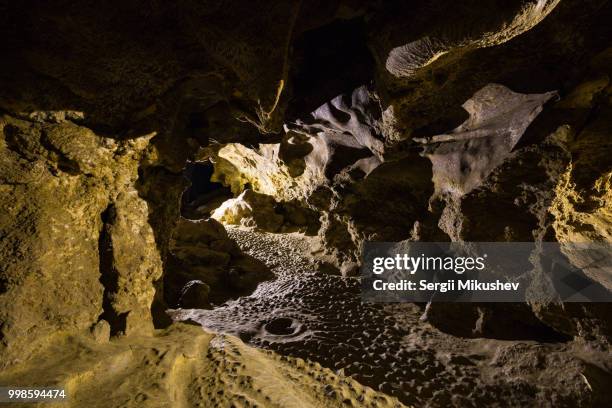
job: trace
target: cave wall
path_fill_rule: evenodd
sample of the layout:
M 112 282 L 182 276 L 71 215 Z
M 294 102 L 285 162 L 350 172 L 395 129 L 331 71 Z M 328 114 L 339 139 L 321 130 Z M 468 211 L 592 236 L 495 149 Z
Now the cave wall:
M 107 328 L 114 333 L 121 331 L 127 334 L 152 329 L 150 307 L 154 292 L 152 283 L 162 275 L 161 261 L 149 223 L 147 203 L 140 197 L 135 187 L 138 166 L 153 134 L 123 141 L 117 141 L 97 134 L 64 118 L 18 118 L 4 114 L 0 122 L 2 149 L 2 219 L 0 226 L 2 238 L 2 293 L 0 298 L 2 345 L 7 355 L 16 358 L 43 344 L 59 332 L 84 331 L 90 329 L 104 316 L 111 325 Z M 10 357 L 2 360 L 4 364 L 13 362 Z
M 2 265 L 0 272 L 0 349 L 2 365 L 13 365 L 55 337 L 76 333 L 91 333 L 98 341 L 112 336 L 144 334 L 170 323 L 164 311 L 169 306 L 164 296 L 163 264 L 167 264 L 173 231 L 180 218 L 180 196 L 188 184 L 182 175 L 183 167 L 198 147 L 212 139 L 235 137 L 245 141 L 280 126 L 281 95 L 286 81 L 288 44 L 299 2 L 266 3 L 204 2 L 163 3 L 138 1 L 42 3 L 35 1 L 1 5 L 4 65 L 0 73 L 0 100 L 2 140 L 2 210 L 0 230 Z M 237 285 L 246 278 L 241 275 L 235 278 Z M 252 8 L 261 10 L 253 19 Z
M 0 195 L 0 352 L 3 364 L 14 364 L 54 336 L 91 331 L 97 338 L 144 333 L 167 324 L 164 274 L 182 243 L 174 241 L 176 225 L 192 225 L 179 217 L 181 196 L 188 184 L 182 174 L 187 159 L 216 159 L 214 180 L 226 184 L 238 195 L 249 186 L 267 209 L 284 204 L 283 221 L 266 228 L 316 230 L 338 269 L 347 274 L 354 273 L 363 239 L 480 240 L 607 240 L 610 236 L 610 45 L 609 2 L 602 0 L 528 1 L 455 1 L 380 2 L 339 0 L 330 2 L 128 1 L 94 2 L 84 1 L 51 3 L 25 1 L 1 6 L 0 19 L 4 63 L 0 72 Z M 462 105 L 489 84 L 499 84 L 521 94 L 559 93 L 559 99 L 543 106 L 507 159 L 476 187 L 452 201 L 431 200 L 435 188 L 432 164 L 418 153 L 416 140 L 449 133 L 469 117 Z M 578 320 L 586 311 L 534 310 L 536 316 L 566 334 L 599 333 L 601 315 L 586 332 Z M 351 52 L 334 54 L 348 43 L 345 28 L 364 44 L 350 45 Z M 308 77 L 305 68 L 325 65 L 321 79 Z M 362 58 L 365 63 L 348 79 L 345 73 Z M 313 50 L 308 38 L 318 42 L 319 49 Z M 607 286 L 609 277 L 595 276 Z

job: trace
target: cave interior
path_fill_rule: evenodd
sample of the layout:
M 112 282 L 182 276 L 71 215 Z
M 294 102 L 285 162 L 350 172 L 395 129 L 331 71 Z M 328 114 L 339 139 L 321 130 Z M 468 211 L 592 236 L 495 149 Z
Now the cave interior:
M 28 0 L 0 5 L 3 60 L 0 83 L 0 385 L 66 388 L 73 407 L 421 407 L 612 407 L 612 308 L 608 302 L 428 302 L 370 303 L 363 300 L 360 273 L 365 242 L 611 243 L 612 237 L 612 1 L 604 0 L 396 0 L 178 1 L 134 0 L 41 2 Z M 592 267 L 584 256 L 566 249 L 566 261 L 582 270 L 577 286 L 595 286 L 600 297 L 612 299 L 612 269 Z M 528 259 L 524 278 L 536 279 Z

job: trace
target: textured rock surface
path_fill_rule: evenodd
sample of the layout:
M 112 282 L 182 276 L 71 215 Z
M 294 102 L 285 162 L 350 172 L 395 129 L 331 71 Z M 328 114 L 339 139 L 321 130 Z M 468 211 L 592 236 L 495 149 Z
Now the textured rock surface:
M 233 94 L 235 100 L 250 101 L 251 112 L 236 112 L 266 128 L 279 117 L 272 117 L 286 77 L 288 43 L 298 9 L 298 2 L 290 1 L 273 5 L 265 3 L 203 2 L 186 1 L 180 5 L 136 1 L 92 4 L 86 1 L 61 7 L 26 2 L 5 7 L 3 15 L 3 34 L 9 39 L 7 61 L 11 62 L 4 68 L 2 107 L 21 111 L 42 110 L 60 110 L 79 106 L 88 122 L 104 126 L 125 126 L 144 119 L 165 108 L 159 99 L 181 85 L 184 104 L 204 103 L 203 110 Z M 206 93 L 206 100 L 192 101 L 199 98 L 199 93 Z M 254 9 L 260 10 L 256 19 L 251 17 Z M 248 21 L 248 24 L 236 25 L 236 21 Z M 40 89 L 49 90 L 40 98 Z M 198 84 L 211 85 L 199 90 Z
M 499 316 L 509 328 L 510 336 L 502 339 L 465 339 L 445 334 L 420 319 L 421 308 L 410 304 L 387 305 L 362 303 L 359 280 L 316 273 L 312 258 L 304 257 L 314 245 L 298 235 L 280 236 L 232 228 L 228 231 L 248 253 L 269 263 L 278 276 L 277 280 L 264 283 L 250 296 L 233 301 L 213 310 L 177 310 L 172 312 L 173 319 L 196 321 L 207 329 L 240 337 L 246 343 L 273 350 L 284 355 L 299 356 L 351 376 L 361 383 L 375 387 L 407 404 L 438 407 L 496 404 L 500 406 L 604 406 L 609 400 L 605 386 L 610 379 L 609 367 L 612 363 L 607 348 L 597 349 L 579 339 L 569 342 L 561 336 L 548 336 L 536 325 L 527 328 L 527 319 L 512 320 L 511 315 Z M 502 323 L 498 321 L 493 327 L 499 329 Z M 511 304 L 506 313 L 513 313 Z
M 319 187 L 330 184 L 338 177 L 342 178 L 352 171 L 368 174 L 380 164 L 384 150 L 381 133 L 380 108 L 375 96 L 364 85 L 351 93 L 338 96 L 314 111 L 308 117 L 286 125 L 286 137 L 278 144 L 260 144 L 258 149 L 252 149 L 239 144 L 231 144 L 220 149 L 217 155 L 222 161 L 216 166 L 213 180 L 228 184 L 234 192 L 241 192 L 247 183 L 256 192 L 272 196 L 279 200 L 306 199 Z
M 60 330 L 73 331 L 86 331 L 100 319 L 108 319 L 114 332 L 141 332 L 152 327 L 150 309 L 154 294 L 153 281 L 161 276 L 161 262 L 148 219 L 147 204 L 140 198 L 134 186 L 139 161 L 152 135 L 147 135 L 127 141 L 115 141 L 97 135 L 90 130 L 67 121 L 52 123 L 18 119 L 5 115 L 1 120 L 2 153 L 1 194 L 2 212 L 0 228 L 2 238 L 1 255 L 3 259 L 0 275 L 3 290 L 0 295 L 3 347 L 7 357 L 2 359 L 4 364 L 10 363 Z
M 542 109 L 542 105 L 555 95 L 555 91 L 537 95 L 526 95 L 515 93 L 503 86 L 495 84 L 488 84 L 462 105 L 471 117 L 450 133 L 416 140 L 431 146 L 427 146 L 425 154 L 432 162 L 433 179 L 437 195 L 447 195 L 453 197 L 462 196 L 480 185 L 485 178 L 507 158 L 529 125 Z
M 575 212 L 574 203 L 587 199 L 599 204 L 584 207 L 595 213 L 605 213 L 605 193 L 597 189 L 599 176 L 605 179 L 609 166 L 607 157 L 591 160 L 606 150 L 607 143 L 600 138 L 602 133 L 609 134 L 609 127 L 601 124 L 609 103 L 605 85 L 593 86 L 593 81 L 588 81 L 576 87 L 567 98 L 555 103 L 529 135 L 530 143 L 516 150 L 488 179 L 484 185 L 463 197 L 458 204 L 447 206 L 440 220 L 440 227 L 449 233 L 451 239 L 486 241 L 522 241 L 601 242 L 605 240 L 606 218 L 592 218 L 588 226 L 576 220 L 590 215 Z M 583 336 L 608 345 L 610 313 L 608 305 L 586 305 L 546 306 L 535 304 L 531 308 L 539 319 L 563 333 Z M 431 317 L 443 329 L 455 331 L 457 326 L 447 308 L 438 305 L 437 317 Z M 609 288 L 610 272 L 605 270 L 595 270 L 585 267 L 584 272 L 597 282 Z M 568 178 L 574 172 L 585 175 L 582 193 L 592 198 L 576 198 L 575 185 Z M 455 316 L 461 315 L 465 325 L 470 326 L 477 320 L 474 307 L 462 306 Z M 588 265 L 589 260 L 572 251 L 565 252 L 576 265 Z M 534 135 L 543 133 L 545 128 L 548 135 L 541 141 L 534 140 Z M 499 312 L 492 308 L 487 318 L 495 320 Z M 524 312 L 515 309 L 516 316 Z M 594 150 L 584 150 L 587 145 Z M 582 231 L 572 235 L 570 231 Z M 594 133 L 588 129 L 598 129 Z
M 274 276 L 262 262 L 242 253 L 233 240 L 229 238 L 223 226 L 214 219 L 202 220 L 191 220 L 181 219 L 178 223 L 170 244 L 165 283 L 165 298 L 169 305 L 187 307 L 188 303 L 181 303 L 181 299 L 186 300 L 184 296 L 195 281 L 200 281 L 212 289 L 212 293 L 208 297 L 212 302 L 221 303 L 226 298 L 251 292 L 256 288 L 259 282 L 270 279 Z
M 241 225 L 271 232 L 289 232 L 299 230 L 315 235 L 319 228 L 318 216 L 316 212 L 302 206 L 295 202 L 276 202 L 272 196 L 257 193 L 247 188 L 238 197 L 225 201 L 211 214 L 211 218 L 215 219 L 226 225 Z
M 354 405 L 396 405 L 395 401 L 315 368 L 306 376 L 279 362 L 230 339 L 231 347 L 210 346 L 208 335 L 175 328 L 163 334 L 151 331 L 170 325 L 167 307 L 215 308 L 193 312 L 219 329 L 235 332 L 252 344 L 316 360 L 333 369 L 344 369 L 360 381 L 418 405 L 469 405 L 469 399 L 491 405 L 609 406 L 604 387 L 610 382 L 611 309 L 608 304 L 432 305 L 421 323 L 422 307 L 411 305 L 375 309 L 358 301 L 354 279 L 363 240 L 597 241 L 611 240 L 610 142 L 612 3 L 606 0 L 418 1 L 193 1 L 167 2 L 136 0 L 38 2 L 27 0 L 0 5 L 3 65 L 0 74 L 0 364 L 11 381 L 39 378 L 55 365 L 54 375 L 75 386 L 80 407 L 109 394 L 106 405 L 222 405 L 256 403 L 263 405 L 330 406 L 348 401 Z M 189 166 L 206 161 L 214 166 L 213 182 L 225 184 L 222 194 L 189 198 Z M 230 195 L 235 196 L 218 217 L 225 223 L 254 225 L 259 231 L 229 237 L 221 223 L 204 219 Z M 584 268 L 588 277 L 612 289 L 609 271 Z M 276 389 L 267 394 L 266 378 L 297 395 L 295 400 L 284 399 Z M 229 360 L 239 362 L 232 369 L 249 371 L 237 380 L 219 368 Z M 187 359 L 200 348 L 211 348 L 211 357 Z M 577 265 L 589 262 L 568 248 L 567 255 Z M 36 366 L 30 358 L 37 354 L 49 364 Z M 260 259 L 245 255 L 233 239 Z M 189 377 L 189 385 L 175 385 L 178 378 Z M 420 155 L 424 143 L 432 160 Z M 265 263 L 280 276 L 274 281 Z M 334 386 L 321 389 L 321 381 L 330 381 Z M 103 388 L 91 378 L 102 377 Z M 282 252 L 299 241 L 288 255 Z
M 82 337 L 63 337 L 36 354 L 33 359 L 19 368 L 0 373 L 0 382 L 26 386 L 41 384 L 65 387 L 70 399 L 67 406 L 74 407 L 203 407 L 248 406 L 293 407 L 341 407 L 351 404 L 366 407 L 403 407 L 396 399 L 375 391 L 346 376 L 336 374 L 318 364 L 295 358 L 289 358 L 267 351 L 261 351 L 246 346 L 239 340 L 230 336 L 212 335 L 192 326 L 181 325 L 159 333 L 152 337 L 139 336 L 101 345 Z M 13 406 L 32 406 L 32 402 Z
M 515 2 L 503 8 L 493 1 L 478 2 L 478 7 L 473 7 L 476 3 L 468 2 L 458 6 L 450 2 L 445 5 L 453 8 L 453 21 L 433 27 L 427 27 L 427 32 L 421 37 L 403 45 L 392 48 L 386 57 L 385 66 L 390 73 L 397 77 L 410 77 L 417 74 L 421 68 L 426 67 L 447 54 L 456 53 L 460 54 L 476 48 L 489 47 L 503 43 L 531 29 L 541 21 L 556 7 L 560 0 L 531 0 Z M 433 19 L 439 22 L 440 14 L 446 12 L 444 4 L 439 4 L 433 7 L 424 6 L 418 11 L 423 22 Z M 391 42 L 399 41 L 392 37 L 406 33 L 390 32 L 385 34 L 391 36 Z M 472 22 L 470 27 L 465 26 L 465 20 Z M 495 16 L 490 13 L 491 8 L 495 9 Z
M 272 232 L 278 231 L 283 222 L 283 217 L 275 212 L 275 202 L 273 197 L 256 193 L 252 190 L 246 188 L 238 197 L 229 200 L 225 202 L 214 211 L 211 217 L 219 221 L 224 224 L 229 224 L 251 226 L 256 226 L 262 229 Z

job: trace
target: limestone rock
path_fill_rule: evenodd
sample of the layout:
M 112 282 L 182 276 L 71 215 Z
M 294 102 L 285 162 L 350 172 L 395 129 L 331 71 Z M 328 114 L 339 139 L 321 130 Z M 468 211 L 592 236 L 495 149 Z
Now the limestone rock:
M 127 407 L 189 407 L 204 403 L 210 406 L 228 406 L 248 403 L 266 406 L 272 401 L 282 401 L 282 407 L 309 408 L 326 407 L 341 408 L 349 401 L 353 404 L 370 403 L 380 407 L 396 408 L 404 406 L 398 400 L 363 385 L 353 379 L 309 361 L 281 356 L 273 352 L 248 347 L 235 337 L 211 334 L 191 325 L 175 325 L 150 337 L 139 336 L 122 338 L 112 343 L 99 344 L 83 336 L 64 337 L 42 349 L 30 360 L 18 369 L 0 372 L 0 381 L 22 387 L 36 382 L 65 388 L 72 405 L 86 407 L 105 407 L 121 405 Z M 235 381 L 236 374 L 245 381 Z M 121 378 L 121 386 L 116 382 Z
M 431 159 L 433 166 L 433 178 L 437 196 L 446 194 L 456 197 L 468 193 L 476 187 L 498 166 L 507 158 L 527 127 L 540 112 L 544 103 L 556 95 L 555 91 L 537 95 L 524 95 L 516 93 L 501 85 L 489 84 L 473 95 L 463 106 L 470 116 L 465 122 L 448 134 L 438 135 L 425 139 L 415 139 L 429 145 L 425 152 L 426 156 Z
M 275 213 L 275 206 L 276 203 L 272 197 L 256 193 L 249 189 L 245 189 L 237 198 L 227 200 L 216 209 L 210 217 L 213 218 L 224 224 L 229 224 L 249 226 L 256 226 L 264 230 L 272 232 L 277 232 L 284 220 L 282 215 Z
M 108 322 L 102 319 L 95 323 L 91 329 L 91 333 L 94 340 L 98 343 L 105 343 L 109 341 L 111 334 L 111 328 Z
M 222 225 L 214 219 L 200 220 L 189 220 L 181 218 L 178 223 L 171 241 L 166 273 L 164 279 L 164 286 L 165 298 L 170 306 L 178 305 L 184 289 L 189 282 L 199 281 L 206 285 L 210 288 L 210 301 L 214 303 L 220 303 L 238 294 L 251 292 L 257 287 L 258 283 L 275 277 L 263 263 L 243 253 L 228 235 Z
M 592 241 L 606 243 L 611 239 L 610 82 L 612 61 L 610 13 L 609 0 L 322 1 L 72 1 L 69 7 L 25 0 L 0 5 L 0 34 L 4 42 L 0 87 L 0 384 L 30 385 L 35 382 L 66 385 L 77 406 L 281 405 L 286 406 L 402 406 L 395 400 L 311 363 L 254 350 L 227 336 L 212 336 L 197 329 L 171 325 L 166 310 L 176 307 L 215 307 L 192 313 L 219 316 L 217 329 L 234 321 L 257 330 L 238 333 L 246 340 L 262 335 L 290 354 L 302 353 L 337 370 L 350 369 L 362 381 L 419 406 L 463 406 L 494 401 L 501 405 L 609 406 L 610 307 L 606 304 L 432 305 L 427 312 L 433 326 L 418 320 L 418 305 L 371 307 L 360 302 L 356 273 L 363 240 Z M 236 199 L 224 209 L 228 222 L 255 225 L 254 229 L 227 227 L 255 255 L 247 256 L 215 219 L 190 221 L 181 218 L 181 197 L 187 186 L 184 168 L 202 152 L 215 166 L 214 180 L 228 186 Z M 303 321 L 316 333 L 311 347 L 279 341 L 301 329 Z M 610 289 L 609 272 L 584 266 L 587 277 Z M 590 263 L 566 245 L 566 256 L 578 266 Z M 190 214 L 196 219 L 221 204 L 220 200 Z M 256 256 L 273 265 L 278 281 L 260 284 L 275 275 Z M 561 102 L 552 103 L 550 90 L 558 90 Z M 424 143 L 432 160 L 417 155 Z
M 151 304 L 155 294 L 154 281 L 162 277 L 162 264 L 151 227 L 148 222 L 148 210 L 146 202 L 138 196 L 137 191 L 133 190 L 119 193 L 113 204 L 111 218 L 106 222 L 111 254 L 101 256 L 111 256 L 110 263 L 101 262 L 101 280 L 106 288 L 108 308 L 105 312 L 111 315 L 109 322 L 118 324 L 122 328 L 113 328 L 128 334 L 134 331 L 150 330 L 153 328 L 151 318 Z
M 283 202 L 276 202 L 273 197 L 257 193 L 247 188 L 237 197 L 223 202 L 213 213 L 210 217 L 226 225 L 241 225 L 247 227 L 254 227 L 261 230 L 271 232 L 290 232 L 298 230 L 310 235 L 316 234 L 319 228 L 318 216 L 316 212 L 301 205 L 297 201 Z
M 341 95 L 322 105 L 305 118 L 286 124 L 286 134 L 281 143 L 272 145 L 262 144 L 255 150 L 238 144 L 229 144 L 219 150 L 213 180 L 229 185 L 239 197 L 228 201 L 218 208 L 212 217 L 229 224 L 253 225 L 268 231 L 290 231 L 305 224 L 307 233 L 313 234 L 318 230 L 321 214 L 315 215 L 312 205 L 323 190 L 332 191 L 336 185 L 343 188 L 357 180 L 365 179 L 382 164 L 384 152 L 380 108 L 377 96 L 364 85 L 349 93 Z M 322 222 L 323 231 L 318 232 L 330 246 L 328 253 L 338 257 L 338 267 L 343 269 L 342 263 L 351 264 L 355 262 L 359 238 L 349 231 L 348 219 L 345 215 L 335 214 L 325 218 Z M 335 204 L 329 201 L 317 210 L 330 211 Z M 278 203 L 262 196 L 258 201 L 256 192 L 274 198 Z
M 331 145 L 338 144 L 342 146 L 356 148 L 366 148 L 378 158 L 382 158 L 384 151 L 384 145 L 380 139 L 379 119 L 381 114 L 376 95 L 364 85 L 353 90 L 351 94 L 339 95 L 321 106 L 311 113 L 310 117 L 297 120 L 295 124 L 290 123 L 285 126 L 293 131 L 309 135 L 317 135 L 322 138 L 328 137 Z
M 0 187 L 1 203 L 0 230 L 3 237 L 0 253 L 5 261 L 0 268 L 1 293 L 0 298 L 3 364 L 12 364 L 30 349 L 46 342 L 59 331 L 82 332 L 89 329 L 105 311 L 113 311 L 120 321 L 112 333 L 139 331 L 151 326 L 150 308 L 154 293 L 152 282 L 161 276 L 161 264 L 149 224 L 147 206 L 138 196 L 134 188 L 139 160 L 152 135 L 147 135 L 127 141 L 114 141 L 97 135 L 89 129 L 66 121 L 55 123 L 25 121 L 6 115 L 0 119 L 1 139 Z M 116 218 L 109 223 L 101 217 L 110 206 L 116 209 Z M 115 250 L 104 252 L 100 242 L 105 233 Z M 103 278 L 110 273 L 110 281 Z
M 210 307 L 208 298 L 209 298 L 210 289 L 208 285 L 199 280 L 194 280 L 186 283 L 181 292 L 179 303 L 182 308 L 193 308 L 202 309 Z
M 286 124 L 286 136 L 280 144 L 260 144 L 258 149 L 250 149 L 242 145 L 232 144 L 225 146 L 219 150 L 218 155 L 222 159 L 215 167 L 214 180 L 222 182 L 230 186 L 235 194 L 241 193 L 246 185 L 259 193 L 272 196 L 279 201 L 304 200 L 318 188 L 333 181 L 335 176 L 355 170 L 368 174 L 381 163 L 384 147 L 380 127 L 380 108 L 374 95 L 363 85 L 351 93 L 338 96 L 311 113 L 310 117 L 298 120 L 294 123 Z
M 551 205 L 550 211 L 555 218 L 553 226 L 557 240 L 570 243 L 606 243 L 612 241 L 612 161 L 610 157 L 610 130 L 612 123 L 609 118 L 612 112 L 608 106 L 600 112 L 598 117 L 583 130 L 569 147 L 572 159 L 565 171 L 560 176 L 555 189 L 555 197 Z M 576 264 L 584 267 L 585 273 L 612 291 L 612 273 L 604 268 L 589 268 L 593 260 L 580 254 L 581 253 L 570 245 L 566 246 L 566 253 Z
M 606 242 L 607 230 L 606 212 L 608 206 L 605 185 L 610 165 L 607 135 L 610 129 L 606 115 L 597 114 L 608 110 L 606 98 L 598 98 L 594 95 L 607 93 L 600 82 L 589 81 L 577 86 L 566 99 L 562 99 L 542 114 L 542 119 L 530 134 L 531 143 L 515 150 L 480 186 L 464 196 L 454 205 L 448 205 L 440 218 L 440 226 L 454 240 L 477 241 L 552 241 L 567 242 L 564 251 L 570 261 L 583 269 L 584 273 L 596 283 L 610 289 L 609 273 L 603 268 L 589 268 L 590 259 L 586 259 L 571 243 Z M 559 333 L 572 336 L 580 335 L 607 345 L 609 310 L 596 304 L 567 304 L 561 305 L 534 303 L 531 307 L 533 315 Z M 488 306 L 486 316 L 495 314 L 494 307 Z M 461 315 L 465 317 L 472 313 L 462 309 Z M 441 308 L 434 304 L 431 309 Z M 469 327 L 474 322 L 463 324 Z M 441 328 L 447 324 L 439 322 Z
M 213 76 L 220 92 L 212 98 L 212 105 L 229 97 L 246 102 L 238 104 L 247 107 L 234 112 L 267 130 L 281 128 L 280 113 L 283 104 L 279 100 L 286 83 L 288 43 L 299 8 L 299 2 L 290 1 L 275 5 L 247 3 L 186 2 L 181 5 L 164 4 L 144 5 L 136 0 L 118 4 L 97 4 L 77 3 L 69 11 L 48 5 L 23 9 L 16 5 L 3 9 L 2 34 L 6 39 L 28 38 L 28 47 L 8 47 L 6 74 L 2 76 L 2 86 L 6 90 L 0 99 L 1 108 L 17 112 L 66 109 L 65 102 L 75 111 L 87 110 L 86 122 L 119 128 L 126 124 L 139 122 L 148 127 L 157 120 L 151 118 L 166 108 L 160 100 L 187 79 Z M 194 89 L 184 89 L 183 100 L 190 100 L 194 94 Z M 37 21 L 46 28 L 43 32 L 26 21 Z M 40 89 L 45 89 L 44 97 L 39 97 Z M 176 47 L 176 44 L 191 44 L 187 47 Z M 236 18 L 245 23 L 236 26 Z M 70 50 L 70 58 L 66 57 L 65 50 Z M 15 77 L 24 85 L 15 84 Z M 260 10 L 253 19 L 255 8 Z M 24 22 L 14 26 L 11 22 Z
M 317 186 L 325 182 L 324 172 L 319 166 L 307 167 L 299 177 L 292 177 L 290 168 L 280 159 L 280 144 L 260 144 L 257 149 L 250 149 L 240 144 L 228 144 L 220 149 L 218 153 L 220 160 L 215 166 L 215 172 L 213 176 L 213 181 L 221 182 L 229 186 L 236 195 L 241 193 L 246 186 L 259 193 L 269 195 L 281 200 L 289 200 L 306 196 Z
M 472 22 L 469 28 L 464 26 L 464 20 L 458 19 L 440 27 L 429 28 L 427 34 L 406 44 L 391 49 L 386 57 L 385 66 L 390 73 L 397 77 L 409 77 L 417 74 L 420 69 L 429 65 L 446 54 L 454 52 L 465 52 L 471 49 L 494 46 L 505 42 L 529 30 L 540 22 L 556 7 L 560 0 L 530 0 L 518 2 L 512 7 L 498 8 L 495 2 L 480 2 L 476 8 L 466 7 L 466 3 L 454 8 L 453 15 L 460 16 L 465 13 L 464 17 Z M 443 12 L 443 8 L 433 8 L 420 10 L 430 14 Z M 489 7 L 494 7 L 497 13 L 493 19 L 488 12 Z

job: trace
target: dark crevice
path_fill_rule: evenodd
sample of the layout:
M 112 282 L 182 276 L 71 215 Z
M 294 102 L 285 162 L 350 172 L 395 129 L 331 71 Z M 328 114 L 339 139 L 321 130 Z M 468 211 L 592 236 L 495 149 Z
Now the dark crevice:
M 208 145 L 209 141 L 208 134 L 210 131 L 210 127 L 209 119 L 205 112 L 191 112 L 186 119 L 183 131 L 188 138 L 192 138 L 198 140 L 199 143 L 204 146 Z
M 302 117 L 338 95 L 352 92 L 356 87 L 373 82 L 375 65 L 374 60 L 366 44 L 366 28 L 363 18 L 356 18 L 348 20 L 337 20 L 324 26 L 303 32 L 294 42 L 294 62 L 290 75 L 293 86 L 293 95 L 289 105 L 287 117 Z
M 183 192 L 181 200 L 181 215 L 188 219 L 199 219 L 206 218 L 224 201 L 233 197 L 233 195 L 230 188 L 225 186 L 221 183 L 210 181 L 214 171 L 214 165 L 210 162 L 191 162 L 186 165 L 184 173 L 185 178 L 191 182 L 190 186 Z
M 435 308 L 430 309 L 427 319 L 429 323 L 445 333 L 464 338 L 487 338 L 512 341 L 535 341 L 543 343 L 561 343 L 571 341 L 572 337 L 558 331 L 539 320 L 528 305 L 521 303 L 459 304 L 455 303 L 437 303 Z
M 331 178 L 343 169 L 361 159 L 367 157 L 371 156 L 371 151 L 365 148 L 361 149 L 340 145 L 334 146 L 333 154 L 330 161 L 327 164 L 325 168 L 325 173 L 326 177 Z
M 155 329 L 162 329 L 168 327 L 172 322 L 166 312 L 168 305 L 164 297 L 164 293 L 163 276 L 161 278 L 153 282 L 153 285 L 155 292 L 153 300 L 151 307 L 151 313 L 153 325 Z M 164 272 L 165 274 L 165 267 Z
M 434 121 L 416 129 L 411 134 L 411 138 L 429 137 L 435 135 L 446 133 L 456 128 L 468 119 L 469 115 L 466 110 L 459 106 L 451 105 L 445 110 L 443 115 Z
M 178 218 L 178 206 L 180 198 L 180 193 L 185 187 L 184 177 L 179 173 L 175 173 L 163 166 L 141 166 L 138 170 L 138 177 L 137 187 L 140 197 L 148 203 L 148 221 L 152 228 L 154 234 L 156 245 L 161 257 L 164 271 L 161 277 L 153 282 L 155 292 L 151 307 L 151 315 L 155 329 L 162 329 L 168 327 L 172 322 L 165 311 L 169 308 L 164 295 L 164 278 L 167 267 L 167 259 L 170 231 L 172 231 Z M 169 205 L 172 201 L 177 203 Z
M 13 125 L 7 124 L 2 128 L 2 132 L 3 132 L 5 136 L 4 140 L 8 149 L 16 153 L 22 157 L 18 135 L 19 133 L 19 128 Z
M 107 208 L 101 215 L 103 225 L 100 232 L 98 243 L 99 258 L 100 282 L 104 286 L 103 299 L 103 313 L 99 316 L 99 320 L 104 320 L 108 322 L 110 326 L 111 335 L 117 335 L 126 331 L 126 320 L 128 312 L 122 313 L 118 313 L 113 306 L 113 301 L 114 297 L 118 291 L 118 274 L 113 264 L 113 251 L 112 238 L 109 230 L 114 221 L 115 215 L 115 209 L 112 203 Z
M 0 277 L 0 295 L 6 293 L 8 290 L 8 281 L 6 278 L 2 277 Z

